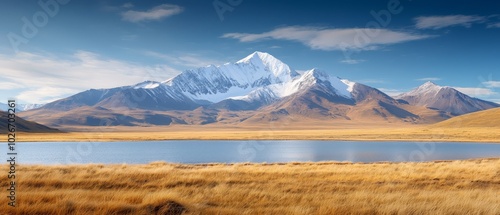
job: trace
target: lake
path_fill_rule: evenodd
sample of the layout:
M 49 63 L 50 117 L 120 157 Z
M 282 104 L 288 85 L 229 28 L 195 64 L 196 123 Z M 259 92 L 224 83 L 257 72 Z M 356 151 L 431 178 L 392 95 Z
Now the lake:
M 404 161 L 417 161 L 450 160 L 491 157 L 500 157 L 500 144 L 466 143 L 440 143 L 418 142 L 366 142 L 344 141 L 311 141 L 307 140 L 285 141 L 210 141 L 192 140 L 190 141 L 152 141 L 130 142 L 23 142 L 17 143 L 18 163 L 23 164 L 48 164 L 117 163 L 141 164 L 156 161 L 163 161 L 177 163 L 208 163 L 265 162 L 320 161 L 341 161 L 364 162 L 391 161 L 395 162 Z M 0 152 L 3 158 L 7 152 L 7 143 L 0 145 Z

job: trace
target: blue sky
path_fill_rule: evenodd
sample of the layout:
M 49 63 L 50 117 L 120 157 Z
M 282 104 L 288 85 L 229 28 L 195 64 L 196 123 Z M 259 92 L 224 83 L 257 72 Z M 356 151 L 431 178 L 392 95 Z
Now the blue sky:
M 319 68 L 337 76 L 376 87 L 391 95 L 410 90 L 428 80 L 444 86 L 452 86 L 472 96 L 500 103 L 500 12 L 500 3 L 493 1 L 425 1 L 421 0 L 339 1 L 322 1 L 208 0 L 145 1 L 51 0 L 29 1 L 5 0 L 0 10 L 0 101 L 4 103 L 9 98 L 16 98 L 21 103 L 45 103 L 91 88 L 107 88 L 138 83 L 147 80 L 163 81 L 186 69 L 237 61 L 255 51 L 268 52 L 298 70 Z

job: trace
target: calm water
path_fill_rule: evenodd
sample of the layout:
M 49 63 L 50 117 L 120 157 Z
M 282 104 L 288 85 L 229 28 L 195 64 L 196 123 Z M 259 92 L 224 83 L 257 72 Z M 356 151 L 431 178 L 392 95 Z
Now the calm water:
M 335 141 L 149 141 L 147 142 L 79 142 L 17 143 L 18 162 L 28 164 L 60 164 L 83 163 L 147 163 L 155 161 L 163 161 L 179 163 L 240 162 L 279 162 L 302 161 L 343 161 L 364 162 L 387 161 L 418 161 L 462 159 L 488 157 L 500 157 L 500 144 L 454 143 L 426 143 L 404 142 L 357 142 Z M 0 144 L 0 156 L 5 158 L 7 151 L 7 144 Z

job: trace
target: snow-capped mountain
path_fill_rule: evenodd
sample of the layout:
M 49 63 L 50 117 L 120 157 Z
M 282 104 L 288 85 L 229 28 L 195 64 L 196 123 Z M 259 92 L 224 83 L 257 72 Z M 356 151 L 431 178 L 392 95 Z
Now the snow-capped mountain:
M 281 61 L 266 53 L 256 52 L 234 63 L 229 63 L 219 66 L 210 65 L 206 67 L 193 70 L 188 70 L 164 82 L 153 85 L 146 85 L 147 89 L 163 88 L 168 94 L 177 95 L 181 94 L 190 99 L 195 103 L 204 104 L 216 103 L 228 99 L 236 100 L 245 98 L 245 96 L 252 97 L 250 94 L 257 95 L 261 91 L 266 91 L 264 88 L 272 85 L 277 87 L 281 85 L 285 85 L 297 78 L 299 74 Z
M 468 96 L 451 87 L 445 86 L 440 86 L 430 81 L 406 93 L 394 97 L 406 101 L 410 104 L 417 106 L 424 106 L 436 109 L 450 113 L 453 115 L 460 115 L 481 110 L 497 107 L 500 106 L 495 103 L 486 101 Z
M 338 95 L 350 99 L 352 98 L 351 91 L 352 91 L 352 87 L 355 83 L 347 80 L 343 80 L 337 77 L 331 77 L 324 72 L 316 69 L 312 69 L 299 76 L 286 82 L 272 84 L 258 88 L 245 95 L 241 96 L 230 97 L 229 99 L 236 100 L 241 100 L 249 102 L 262 102 L 269 103 L 291 95 L 313 86 L 317 84 L 329 88 L 329 91 Z
M 184 124 L 229 123 L 256 122 L 260 123 L 279 120 L 293 115 L 298 117 L 326 121 L 334 119 L 345 120 L 359 120 L 422 123 L 439 121 L 450 117 L 439 108 L 448 111 L 447 106 L 434 106 L 437 110 L 429 109 L 420 104 L 429 102 L 425 98 L 433 98 L 440 95 L 443 88 L 429 83 L 401 96 L 406 102 L 399 101 L 374 88 L 330 75 L 324 71 L 312 69 L 302 73 L 297 72 L 281 61 L 267 53 L 256 52 L 234 63 L 228 63 L 218 66 L 212 65 L 196 69 L 187 70 L 176 76 L 163 82 L 147 81 L 133 85 L 108 89 L 91 89 L 45 105 L 41 108 L 21 113 L 25 118 L 53 126 L 68 125 L 168 125 L 173 123 Z M 464 98 L 455 102 L 471 102 L 462 94 L 453 94 Z M 453 96 L 446 96 L 444 100 L 453 99 Z M 478 108 L 490 108 L 486 104 Z
M 395 96 L 395 98 L 400 99 L 402 99 L 414 105 L 419 105 L 423 106 L 427 105 L 435 100 L 435 98 L 442 89 L 446 89 L 448 87 L 445 87 L 439 86 L 430 81 L 426 82 L 420 86 L 408 92 Z
M 210 105 L 219 106 L 218 103 L 228 103 L 239 102 L 242 109 L 255 109 L 296 93 L 316 84 L 325 86 L 330 91 L 348 99 L 353 98 L 349 91 L 355 83 L 335 77 L 331 77 L 325 72 L 313 69 L 301 75 L 284 63 L 267 53 L 256 52 L 234 63 L 229 63 L 219 66 L 212 65 L 205 67 L 186 71 L 170 79 L 163 82 L 146 81 L 132 86 L 97 90 L 89 90 L 49 104 L 45 108 L 53 108 L 61 110 L 66 110 L 83 106 L 98 106 L 106 108 L 136 108 L 156 110 L 192 110 L 198 107 Z

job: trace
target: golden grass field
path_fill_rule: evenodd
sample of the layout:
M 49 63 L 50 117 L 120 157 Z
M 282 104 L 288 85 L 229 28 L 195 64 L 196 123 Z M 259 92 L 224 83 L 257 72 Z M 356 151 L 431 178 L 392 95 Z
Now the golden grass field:
M 17 140 L 21 142 L 33 141 L 35 142 L 58 141 L 129 141 L 152 140 L 191 140 L 195 139 L 204 140 L 294 140 L 300 139 L 307 140 L 349 140 L 372 141 L 435 141 L 458 142 L 483 142 L 500 143 L 500 128 L 496 127 L 484 128 L 480 127 L 460 128 L 447 128 L 423 126 L 409 126 L 397 128 L 392 127 L 384 128 L 310 128 L 274 130 L 270 129 L 240 128 L 217 128 L 200 126 L 186 128 L 182 127 L 162 128 L 110 128 L 114 130 L 105 129 L 101 131 L 95 130 L 80 132 L 54 133 L 19 133 Z
M 157 162 L 141 165 L 101 165 L 97 164 L 56 166 L 22 165 L 18 167 L 18 207 L 13 209 L 7 205 L 7 197 L 0 198 L 0 214 L 180 214 L 250 214 L 411 214 L 475 214 L 496 215 L 500 214 L 500 158 L 457 161 L 442 161 L 419 163 L 341 163 L 329 162 L 307 163 L 245 164 L 220 164 L 186 165 Z M 0 177 L 1 187 L 7 187 L 7 177 Z M 0 172 L 7 172 L 7 165 L 0 165 Z

